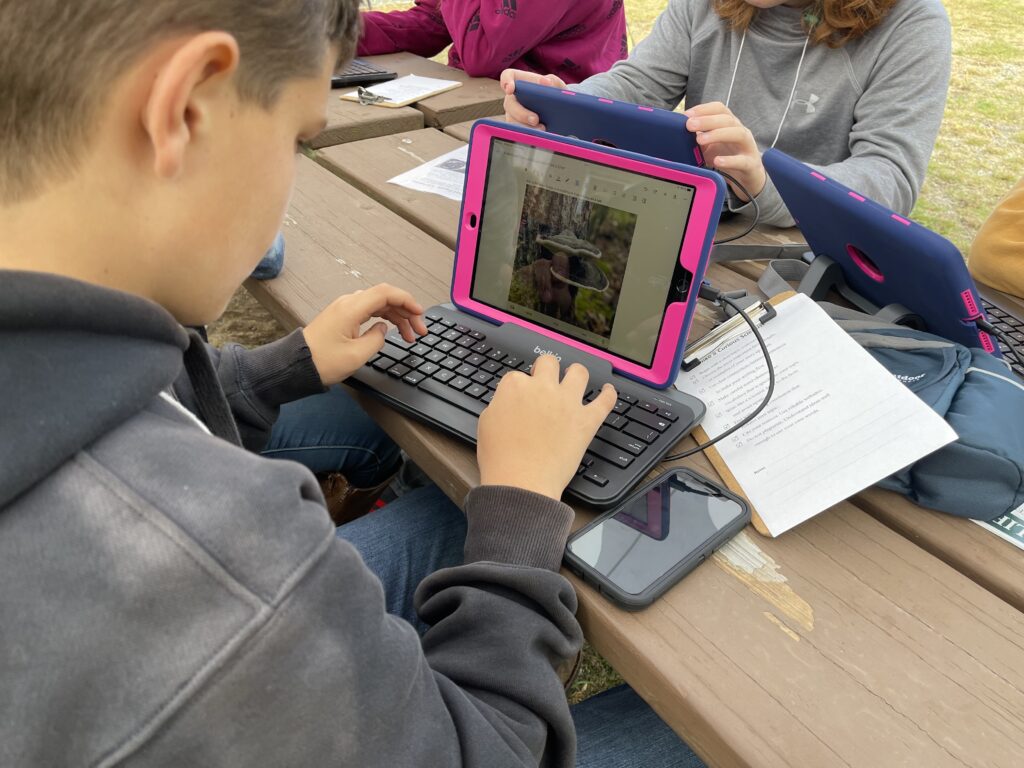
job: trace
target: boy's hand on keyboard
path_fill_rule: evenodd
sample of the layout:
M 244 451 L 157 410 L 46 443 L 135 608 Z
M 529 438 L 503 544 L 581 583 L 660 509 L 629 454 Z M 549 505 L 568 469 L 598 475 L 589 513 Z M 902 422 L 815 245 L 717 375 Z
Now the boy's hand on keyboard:
M 417 335 L 425 335 L 427 330 L 422 317 L 423 309 L 408 292 L 386 284 L 379 284 L 370 289 L 339 297 L 302 330 L 313 361 L 325 387 L 342 381 L 362 366 L 383 347 L 387 325 L 382 322 L 375 324 L 364 332 L 360 332 L 361 325 L 375 317 L 392 322 L 407 341 L 413 341 Z
M 477 451 L 482 484 L 515 486 L 558 499 L 574 475 L 587 447 L 616 403 L 616 391 L 610 384 L 605 384 L 598 396 L 588 404 L 582 403 L 590 375 L 585 367 L 575 364 L 568 366 L 560 383 L 558 359 L 550 355 L 542 355 L 534 362 L 532 375 L 518 372 L 509 373 L 501 380 L 493 400 L 480 416 Z

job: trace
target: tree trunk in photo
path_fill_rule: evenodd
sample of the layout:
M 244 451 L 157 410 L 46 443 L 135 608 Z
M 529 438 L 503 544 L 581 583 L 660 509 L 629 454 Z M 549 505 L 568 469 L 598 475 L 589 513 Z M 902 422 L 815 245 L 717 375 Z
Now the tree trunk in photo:
M 538 236 L 548 236 L 567 231 L 580 238 L 587 239 L 591 236 L 590 221 L 593 205 L 590 201 L 585 201 L 554 191 L 531 185 L 527 185 L 524 199 L 523 212 L 520 224 L 520 241 L 525 247 L 516 260 L 516 266 L 531 263 L 540 255 L 541 249 L 536 242 Z

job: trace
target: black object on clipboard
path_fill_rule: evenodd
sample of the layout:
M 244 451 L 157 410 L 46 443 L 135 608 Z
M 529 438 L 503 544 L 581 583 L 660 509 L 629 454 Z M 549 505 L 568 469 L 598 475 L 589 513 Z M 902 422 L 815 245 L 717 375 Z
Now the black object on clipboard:
M 344 70 L 332 76 L 331 83 L 331 88 L 337 88 L 370 83 L 377 83 L 392 80 L 397 77 L 397 73 L 376 66 L 362 59 L 357 58 L 352 60 Z

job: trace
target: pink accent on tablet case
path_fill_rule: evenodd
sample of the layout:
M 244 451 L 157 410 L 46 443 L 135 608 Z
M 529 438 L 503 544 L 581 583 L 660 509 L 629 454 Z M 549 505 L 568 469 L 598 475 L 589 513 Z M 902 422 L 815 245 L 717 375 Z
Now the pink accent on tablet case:
M 720 210 L 721 186 L 708 173 L 653 159 L 648 162 L 615 154 L 548 134 L 487 122 L 479 122 L 473 128 L 463 201 L 463 213 L 456 254 L 452 288 L 453 303 L 460 308 L 500 323 L 510 322 L 609 362 L 615 371 L 655 387 L 664 387 L 673 382 L 678 371 L 681 350 L 706 266 L 710 234 L 714 230 Z M 674 302 L 667 307 L 651 365 L 646 367 L 474 300 L 471 296 L 473 274 L 480 228 L 480 207 L 484 194 L 490 153 L 488 149 L 491 139 L 503 139 L 612 167 L 684 184 L 695 189 L 678 263 L 693 274 L 693 283 L 686 302 Z M 470 227 L 469 218 L 476 215 L 478 225 Z

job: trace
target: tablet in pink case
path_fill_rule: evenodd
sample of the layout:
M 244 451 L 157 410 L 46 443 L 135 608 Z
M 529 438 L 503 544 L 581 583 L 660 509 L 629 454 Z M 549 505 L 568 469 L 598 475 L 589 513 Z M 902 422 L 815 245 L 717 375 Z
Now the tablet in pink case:
M 457 307 L 496 324 L 512 323 L 608 362 L 617 373 L 654 387 L 665 388 L 675 380 L 721 209 L 725 186 L 718 175 L 697 168 L 492 121 L 479 121 L 472 131 L 453 276 L 452 299 Z

